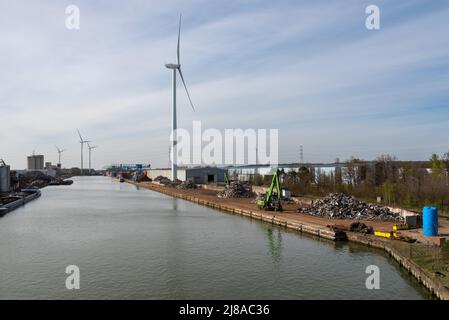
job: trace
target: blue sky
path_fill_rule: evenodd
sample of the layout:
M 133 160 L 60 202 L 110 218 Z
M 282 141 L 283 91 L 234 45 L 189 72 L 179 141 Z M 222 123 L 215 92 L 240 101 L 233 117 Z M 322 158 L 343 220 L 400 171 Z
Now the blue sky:
M 93 163 L 96 168 L 114 162 L 149 162 L 156 166 L 166 166 L 168 162 L 171 96 L 171 75 L 163 64 L 175 61 L 177 22 L 179 12 L 183 13 L 183 29 L 181 43 L 181 60 L 185 77 L 197 110 L 194 114 L 181 87 L 178 93 L 179 126 L 189 129 L 193 120 L 201 120 L 205 128 L 278 128 L 280 136 L 279 156 L 281 162 L 298 161 L 300 144 L 304 146 L 304 160 L 314 162 L 355 157 L 370 159 L 384 153 L 394 154 L 401 159 L 419 160 L 428 158 L 431 153 L 449 152 L 449 1 L 255 1 L 156 1 L 0 1 L 0 156 L 15 168 L 26 166 L 26 156 L 33 151 L 46 155 L 46 161 L 57 162 L 56 145 L 68 149 L 63 158 L 66 166 L 79 166 L 79 146 L 76 128 L 100 146 L 94 154 Z M 71 32 L 65 28 L 65 7 L 76 4 L 81 10 L 81 30 Z M 380 6 L 381 30 L 372 31 L 365 28 L 365 7 L 371 4 Z

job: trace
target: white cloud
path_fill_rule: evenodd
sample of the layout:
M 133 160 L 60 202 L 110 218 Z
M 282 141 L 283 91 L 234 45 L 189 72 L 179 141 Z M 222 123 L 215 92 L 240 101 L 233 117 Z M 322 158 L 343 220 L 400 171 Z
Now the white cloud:
M 432 123 L 443 128 L 449 119 L 448 110 L 440 107 L 433 114 L 424 108 L 438 106 L 448 98 L 448 80 L 444 70 L 449 70 L 449 39 L 442 34 L 449 24 L 449 13 L 447 5 L 425 13 L 416 12 L 409 18 L 402 15 L 403 7 L 381 3 L 381 12 L 387 12 L 380 31 L 372 32 L 364 29 L 364 6 L 359 0 L 342 3 L 314 2 L 279 2 L 253 1 L 243 5 L 239 2 L 211 2 L 199 1 L 131 1 L 124 3 L 77 1 L 81 11 L 81 31 L 68 31 L 64 25 L 64 4 L 49 1 L 37 2 L 14 1 L 0 4 L 0 108 L 2 124 L 0 128 L 0 156 L 19 168 L 25 166 L 25 157 L 33 150 L 46 154 L 49 160 L 56 160 L 55 143 L 69 149 L 64 155 L 67 165 L 78 165 L 77 127 L 100 147 L 93 158 L 96 168 L 112 162 L 151 162 L 156 166 L 166 165 L 170 124 L 171 76 L 163 64 L 175 60 L 177 12 L 183 11 L 182 58 L 184 72 L 197 112 L 190 111 L 182 86 L 178 88 L 179 124 L 188 128 L 192 120 L 202 120 L 204 126 L 221 128 L 232 127 L 279 128 L 282 140 L 280 154 L 282 161 L 296 161 L 299 144 L 304 145 L 310 161 L 330 161 L 336 157 L 345 158 L 353 153 L 365 159 L 387 151 L 412 159 L 426 158 L 429 152 L 444 152 L 447 147 L 442 143 L 424 140 L 422 130 L 430 130 Z M 447 130 L 441 130 L 441 139 L 449 139 Z M 411 8 L 418 3 L 409 2 Z

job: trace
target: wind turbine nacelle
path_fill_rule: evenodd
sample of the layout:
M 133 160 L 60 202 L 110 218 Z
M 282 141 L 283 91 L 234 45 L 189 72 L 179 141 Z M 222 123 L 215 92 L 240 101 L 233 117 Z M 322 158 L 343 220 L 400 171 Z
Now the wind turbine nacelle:
M 166 68 L 171 69 L 179 69 L 180 67 L 180 65 L 178 64 L 165 64 Z

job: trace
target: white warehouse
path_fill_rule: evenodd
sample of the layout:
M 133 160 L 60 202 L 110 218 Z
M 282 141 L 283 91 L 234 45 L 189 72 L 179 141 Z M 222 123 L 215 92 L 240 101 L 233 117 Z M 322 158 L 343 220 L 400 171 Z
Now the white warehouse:
M 196 184 L 221 183 L 224 183 L 224 177 L 228 170 L 224 169 L 215 167 L 196 167 L 194 168 L 178 168 L 177 173 L 177 178 L 182 181 L 190 180 Z M 147 177 L 153 180 L 159 176 L 168 177 L 166 178 L 172 179 L 171 174 L 171 168 L 162 168 L 158 169 L 147 169 Z

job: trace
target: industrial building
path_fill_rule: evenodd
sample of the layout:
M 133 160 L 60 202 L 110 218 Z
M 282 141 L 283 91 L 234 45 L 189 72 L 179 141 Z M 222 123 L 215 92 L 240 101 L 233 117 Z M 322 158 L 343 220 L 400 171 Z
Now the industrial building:
M 55 178 L 59 169 L 57 166 L 53 166 L 51 162 L 44 162 L 44 155 L 32 155 L 27 157 L 27 169 L 25 170 L 13 170 L 16 172 L 16 176 L 18 176 L 24 174 L 29 171 L 39 171 L 47 175 Z
M 205 167 L 185 168 L 179 167 L 177 171 L 177 176 L 179 180 L 184 181 L 188 180 L 193 182 L 196 184 L 220 183 L 224 183 L 224 177 L 227 170 L 222 168 L 214 167 Z M 153 180 L 157 177 L 160 176 L 166 177 L 172 180 L 171 173 L 171 168 L 161 168 L 159 169 L 151 169 L 147 170 L 147 177 Z
M 43 170 L 44 168 L 44 156 L 42 155 L 32 155 L 27 157 L 27 169 L 30 170 Z
M 10 190 L 10 166 L 6 165 L 4 161 L 1 158 L 0 160 L 0 193 L 8 193 Z

